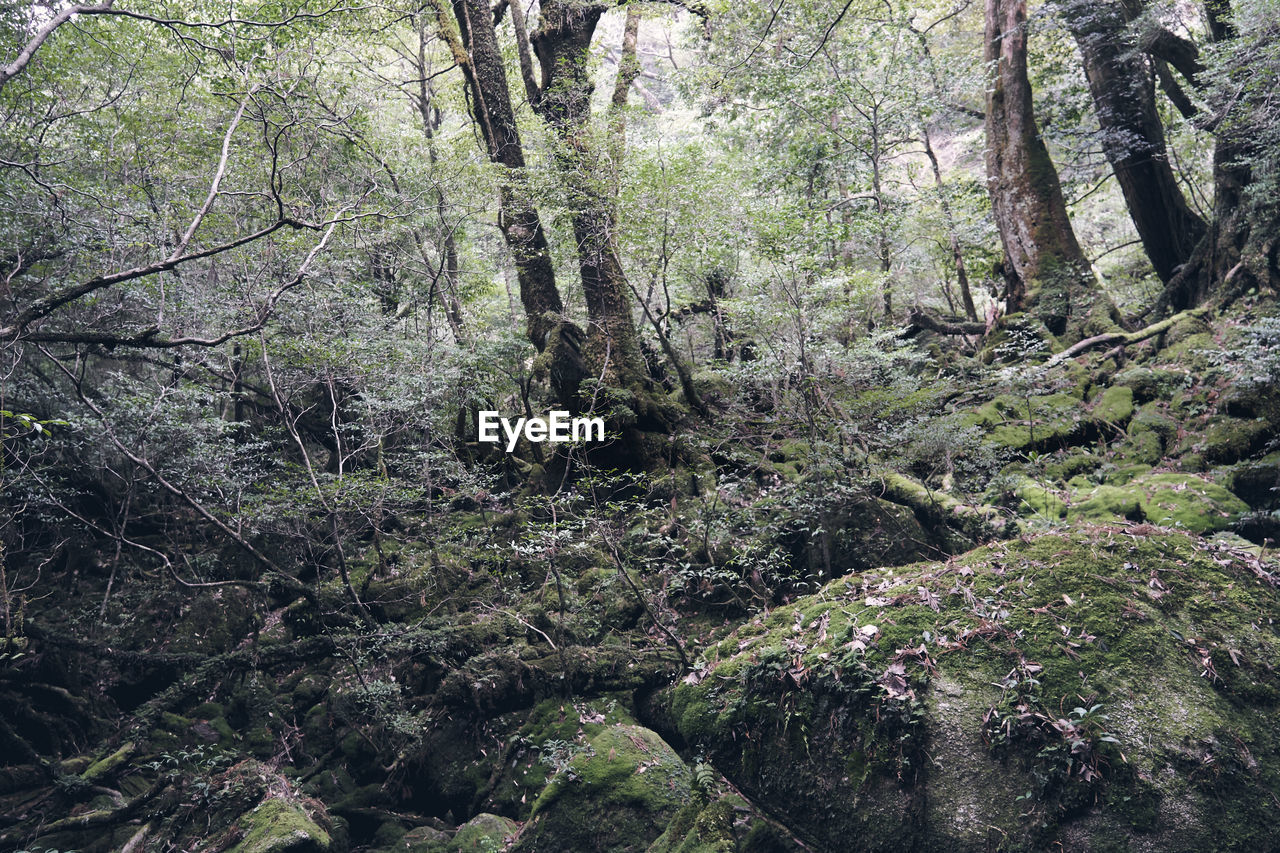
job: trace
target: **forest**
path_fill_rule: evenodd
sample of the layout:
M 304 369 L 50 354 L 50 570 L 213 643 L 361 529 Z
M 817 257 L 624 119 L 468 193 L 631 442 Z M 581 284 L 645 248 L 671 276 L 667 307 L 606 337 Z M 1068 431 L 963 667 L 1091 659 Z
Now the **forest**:
M 0 0 L 0 853 L 778 853 L 1046 851 L 1280 852 L 1280 0 Z

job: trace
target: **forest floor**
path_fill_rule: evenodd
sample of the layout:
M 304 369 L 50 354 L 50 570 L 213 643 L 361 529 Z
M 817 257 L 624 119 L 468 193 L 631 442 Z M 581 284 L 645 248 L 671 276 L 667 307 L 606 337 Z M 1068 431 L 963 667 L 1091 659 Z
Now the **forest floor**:
M 509 469 L 509 492 L 455 495 L 346 548 L 357 613 L 333 572 L 300 577 L 304 584 L 220 582 L 192 590 L 144 575 L 109 590 L 104 562 L 67 554 L 46 572 L 61 594 L 31 601 L 1 658 L 0 850 L 69 851 L 582 851 L 715 853 L 814 850 L 1273 850 L 1280 826 L 1280 561 L 1280 393 L 1251 331 L 1275 306 L 1243 303 L 1221 320 L 1190 317 L 1145 343 L 1044 366 L 970 371 L 944 341 L 919 340 L 910 346 L 948 362 L 947 379 L 910 432 L 910 453 L 888 454 L 889 434 L 859 442 L 776 429 L 768 410 L 676 436 L 670 471 L 586 477 L 548 498 L 541 465 L 489 456 L 477 464 Z M 870 383 L 860 404 L 870 424 L 911 400 Z

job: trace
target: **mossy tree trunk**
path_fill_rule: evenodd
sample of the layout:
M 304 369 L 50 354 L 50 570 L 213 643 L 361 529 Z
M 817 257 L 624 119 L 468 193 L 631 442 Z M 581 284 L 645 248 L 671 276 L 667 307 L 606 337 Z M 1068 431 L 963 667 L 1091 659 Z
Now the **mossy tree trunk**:
M 632 394 L 638 426 L 644 429 L 668 430 L 678 413 L 670 403 L 660 399 L 643 356 L 628 285 L 618 254 L 613 193 L 613 165 L 605 161 L 611 146 L 598 143 L 591 119 L 591 99 L 594 87 L 589 71 L 590 43 L 606 5 L 585 4 L 571 0 L 543 0 L 539 27 L 531 39 L 541 70 L 541 82 L 535 108 L 553 130 L 559 142 L 558 159 L 569 197 L 580 272 L 589 320 L 584 355 L 605 384 Z
M 513 255 L 529 340 L 545 355 L 555 395 L 568 406 L 576 400 L 578 385 L 585 374 L 578 346 L 583 334 L 564 318 L 564 310 L 547 241 L 538 210 L 523 184 L 525 159 L 492 15 L 485 0 L 453 0 L 452 9 L 459 29 L 455 32 L 443 12 L 443 0 L 435 0 L 441 30 L 449 44 L 455 60 L 463 70 L 475 119 L 492 162 L 508 170 L 500 185 L 499 227 Z
M 1077 339 L 1106 301 L 1098 289 L 1070 223 L 1058 175 L 1036 124 L 1027 66 L 1026 0 L 985 0 L 985 58 L 995 71 L 987 96 L 986 127 L 986 168 L 994 215 L 1004 245 L 1009 312 L 1027 311 L 1035 315 L 1052 334 Z
M 1128 17 L 1121 3 L 1090 0 L 1068 0 L 1062 8 L 1063 16 L 1079 48 L 1101 132 L 1101 144 L 1122 191 L 1130 215 L 1151 263 L 1162 281 L 1168 282 L 1189 258 L 1206 231 L 1206 223 L 1187 205 L 1170 165 L 1162 122 L 1156 108 L 1154 80 L 1130 33 Z

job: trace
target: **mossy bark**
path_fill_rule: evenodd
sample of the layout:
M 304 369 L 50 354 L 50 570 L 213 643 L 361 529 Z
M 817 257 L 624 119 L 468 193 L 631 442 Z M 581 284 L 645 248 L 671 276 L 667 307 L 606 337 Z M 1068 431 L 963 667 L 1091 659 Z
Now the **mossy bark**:
M 665 399 L 649 375 L 634 318 L 630 289 L 619 257 L 614 204 L 611 197 L 614 181 L 605 146 L 596 143 L 591 120 L 591 100 L 594 87 L 589 70 L 591 40 L 606 5 L 548 0 L 542 4 L 540 26 L 531 39 L 541 68 L 542 79 L 536 109 L 558 136 L 557 157 L 569 196 L 580 274 L 589 318 L 584 355 L 603 384 L 629 392 L 636 422 L 642 429 L 666 431 L 678 420 L 679 408 Z
M 1205 222 L 1188 206 L 1170 166 L 1163 127 L 1156 108 L 1154 83 L 1144 59 L 1133 44 L 1123 3 L 1071 0 L 1062 7 L 1063 17 L 1079 48 L 1100 128 L 1102 146 L 1122 191 L 1129 212 L 1147 254 L 1160 280 L 1168 282 L 1182 264 L 1186 263 L 1206 230 Z

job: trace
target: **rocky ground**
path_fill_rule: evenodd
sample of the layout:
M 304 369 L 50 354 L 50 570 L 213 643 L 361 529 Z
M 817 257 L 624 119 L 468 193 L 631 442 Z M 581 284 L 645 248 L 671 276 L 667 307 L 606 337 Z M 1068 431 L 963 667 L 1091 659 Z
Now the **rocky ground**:
M 370 617 L 352 616 L 336 580 L 317 578 L 306 596 L 284 582 L 262 590 L 232 583 L 193 591 L 155 583 L 124 584 L 98 621 L 107 577 L 92 560 L 66 555 L 56 573 L 60 598 L 33 599 L 1 659 L 0 849 L 37 851 L 461 851 L 711 853 L 817 850 L 1276 850 L 1280 827 L 1280 596 L 1274 542 L 1280 539 L 1280 391 L 1237 354 L 1249 316 L 1211 322 L 1193 317 L 1126 353 L 1094 353 L 1049 369 L 1013 368 L 999 387 L 976 384 L 948 397 L 946 422 L 973 435 L 998 470 L 980 482 L 852 454 L 857 488 L 830 487 L 821 503 L 787 502 L 788 486 L 822 485 L 830 470 L 809 443 L 784 436 L 703 451 L 602 527 L 584 509 L 572 522 L 519 500 L 457 502 L 446 518 L 402 519 L 394 537 L 353 545 L 352 577 Z M 746 519 L 733 535 L 716 538 L 697 523 L 722 501 Z

